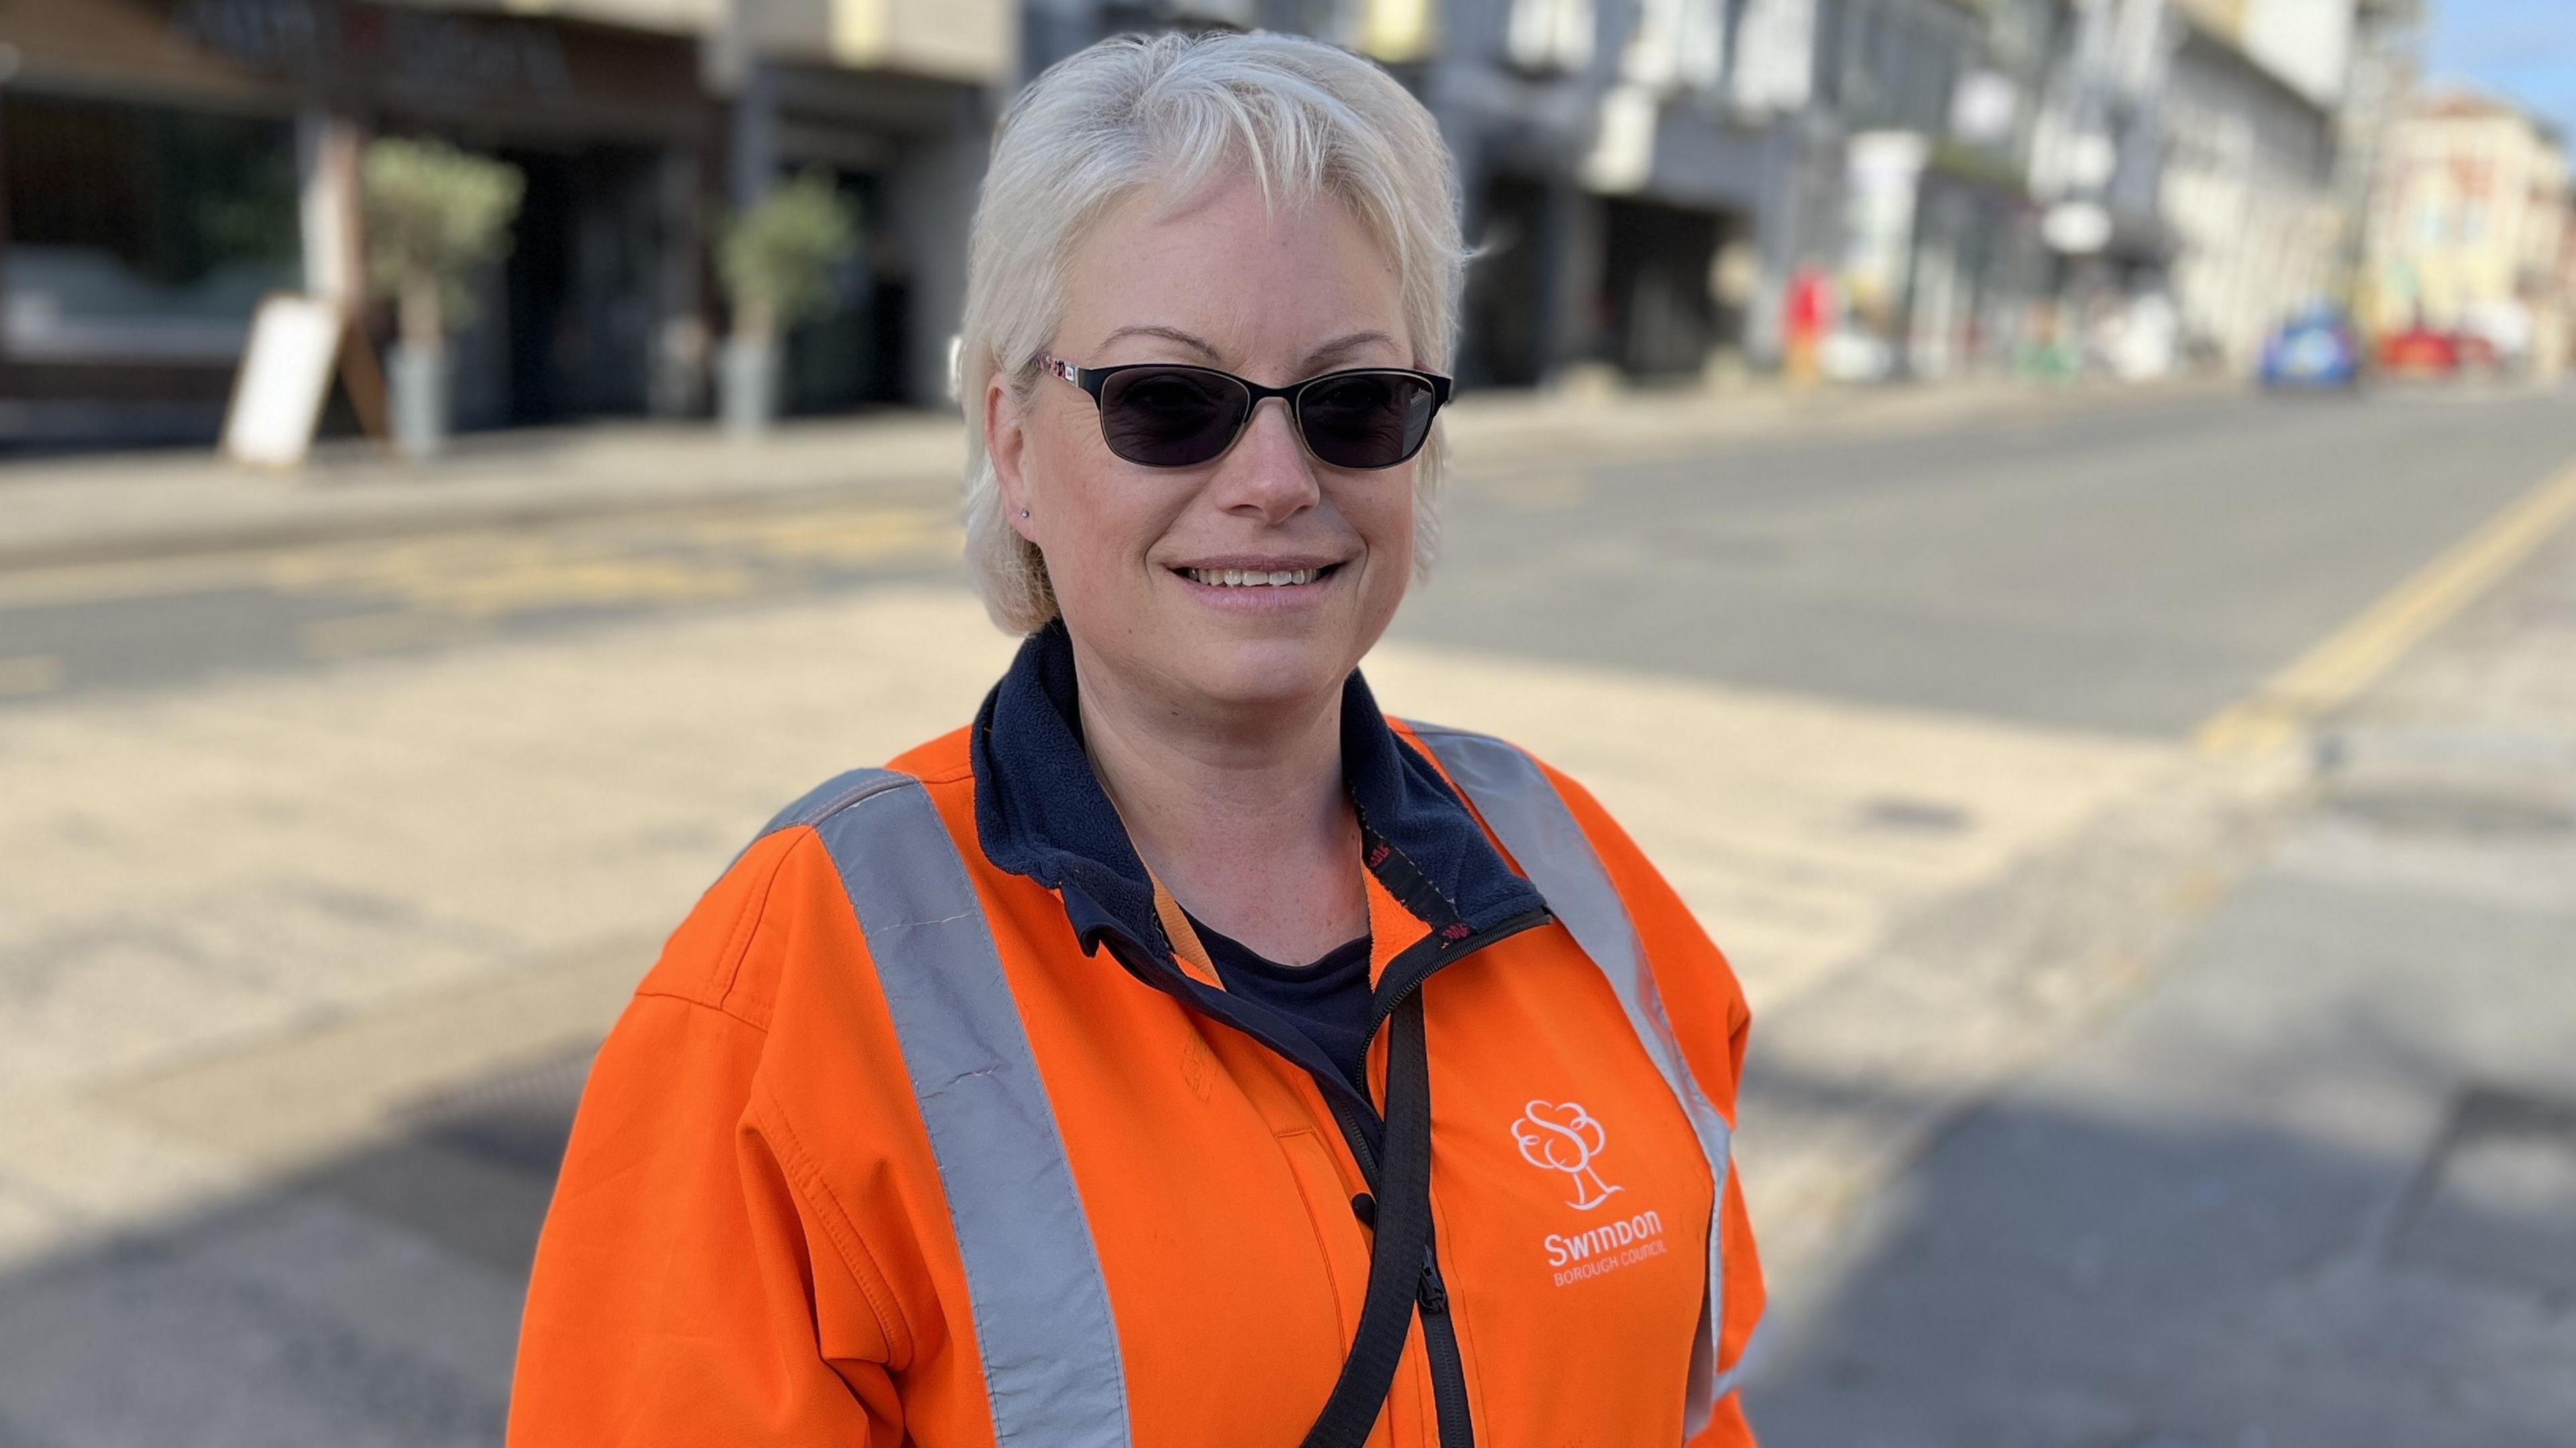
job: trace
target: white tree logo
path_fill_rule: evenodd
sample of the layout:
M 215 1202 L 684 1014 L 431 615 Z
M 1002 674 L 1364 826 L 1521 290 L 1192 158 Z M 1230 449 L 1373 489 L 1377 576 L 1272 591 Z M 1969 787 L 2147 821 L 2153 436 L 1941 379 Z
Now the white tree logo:
M 1605 1184 L 1590 1164 L 1606 1145 L 1603 1128 L 1579 1103 L 1532 1100 L 1526 1105 L 1524 1114 L 1512 1124 L 1513 1135 L 1523 1157 L 1532 1165 L 1569 1174 L 1577 1197 L 1568 1204 L 1579 1210 L 1594 1210 L 1622 1187 Z

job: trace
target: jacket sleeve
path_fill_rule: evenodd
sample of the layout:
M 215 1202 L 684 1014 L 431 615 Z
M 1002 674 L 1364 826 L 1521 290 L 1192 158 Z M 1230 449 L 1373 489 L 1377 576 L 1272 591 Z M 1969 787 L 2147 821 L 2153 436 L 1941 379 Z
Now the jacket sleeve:
M 1730 965 L 1684 902 L 1618 823 L 1582 785 L 1542 763 L 1601 860 L 1636 927 L 1666 1011 L 1694 1077 L 1732 1125 L 1737 1103 L 1751 1016 Z M 1763 1311 L 1765 1289 L 1738 1172 L 1729 1169 L 1720 1210 L 1725 1290 L 1718 1356 L 1721 1371 L 1738 1365 Z M 1740 1395 L 1730 1394 L 1718 1403 L 1709 1426 L 1689 1448 L 1749 1448 L 1755 1441 L 1741 1410 Z
M 890 1448 L 902 1439 L 901 1415 L 888 1369 L 888 1336 L 842 1246 L 859 1240 L 822 1192 L 760 1082 L 766 1030 L 689 983 L 728 979 L 757 929 L 758 905 L 785 847 L 762 842 L 699 903 L 602 1047 L 592 1070 L 538 1249 L 519 1344 L 507 1441 L 516 1448 L 584 1448 L 588 1445 L 841 1444 Z

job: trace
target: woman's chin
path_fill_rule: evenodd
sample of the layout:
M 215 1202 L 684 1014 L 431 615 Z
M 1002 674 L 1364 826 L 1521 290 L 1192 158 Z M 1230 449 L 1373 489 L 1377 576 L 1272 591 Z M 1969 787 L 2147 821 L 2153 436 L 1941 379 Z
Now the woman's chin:
M 1343 640 L 1302 637 L 1254 639 L 1203 639 L 1176 651 L 1173 662 L 1182 665 L 1180 683 L 1221 709 L 1293 708 L 1338 691 L 1355 663 L 1355 654 Z

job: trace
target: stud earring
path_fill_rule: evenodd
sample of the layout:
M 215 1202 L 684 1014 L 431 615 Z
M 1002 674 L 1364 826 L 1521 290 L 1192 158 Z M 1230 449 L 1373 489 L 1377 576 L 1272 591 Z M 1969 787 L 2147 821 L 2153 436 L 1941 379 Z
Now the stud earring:
M 1024 519 L 1031 517 L 1030 510 L 1025 507 L 1019 510 L 1019 516 Z

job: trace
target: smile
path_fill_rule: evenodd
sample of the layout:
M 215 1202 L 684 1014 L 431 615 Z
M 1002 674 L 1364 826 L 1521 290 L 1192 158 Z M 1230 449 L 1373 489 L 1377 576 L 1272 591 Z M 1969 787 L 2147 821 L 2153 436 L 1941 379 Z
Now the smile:
M 1318 581 L 1335 571 L 1340 564 L 1317 567 L 1266 570 L 1237 568 L 1186 568 L 1176 570 L 1194 582 L 1213 587 L 1282 587 L 1302 585 Z

